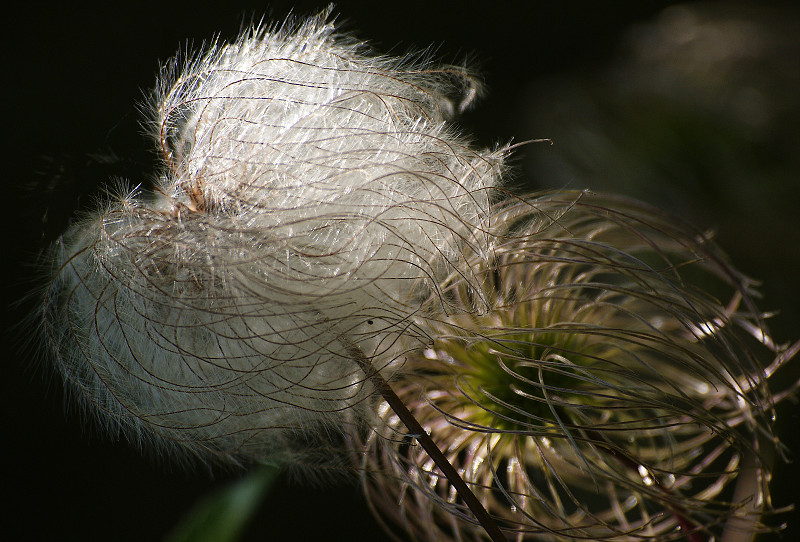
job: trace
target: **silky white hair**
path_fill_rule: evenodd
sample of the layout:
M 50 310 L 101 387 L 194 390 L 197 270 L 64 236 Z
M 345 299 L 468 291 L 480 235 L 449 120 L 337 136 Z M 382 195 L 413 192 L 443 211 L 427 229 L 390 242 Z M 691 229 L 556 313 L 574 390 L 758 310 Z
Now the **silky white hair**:
M 359 424 L 370 417 L 372 390 L 354 356 L 366 358 L 386 377 L 400 369 L 398 361 L 417 335 L 412 318 L 443 276 L 459 273 L 472 280 L 463 259 L 464 244 L 487 231 L 491 189 L 499 183 L 505 150 L 474 150 L 447 122 L 476 95 L 478 84 L 465 69 L 368 55 L 364 44 L 336 33 L 326 11 L 298 25 L 250 30 L 232 44 L 213 46 L 197 58 L 165 68 L 153 105 L 155 134 L 165 169 L 153 198 L 134 193 L 119 198 L 68 231 L 55 247 L 56 271 L 44 303 L 44 328 L 59 368 L 70 386 L 113 432 L 202 457 L 217 456 L 227 460 L 258 460 L 290 452 L 293 441 L 319 428 L 334 428 L 348 420 Z M 471 253 L 488 250 L 488 244 L 472 247 Z M 482 310 L 482 300 L 476 294 L 475 309 Z

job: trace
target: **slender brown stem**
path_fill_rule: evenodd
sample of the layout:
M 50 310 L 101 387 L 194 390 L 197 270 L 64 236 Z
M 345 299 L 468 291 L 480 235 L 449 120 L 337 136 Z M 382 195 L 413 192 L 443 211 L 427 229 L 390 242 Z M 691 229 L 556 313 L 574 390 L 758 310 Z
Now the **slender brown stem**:
M 493 519 L 486 510 L 433 440 L 379 372 L 374 367 L 370 361 L 357 346 L 347 341 L 346 346 L 349 352 L 366 376 L 410 432 L 414 435 L 416 439 L 448 480 L 471 511 L 493 542 L 508 542 Z
M 638 473 L 640 463 L 626 454 L 606 443 L 600 434 L 595 431 L 586 431 L 587 435 L 591 438 L 593 443 L 600 448 L 604 449 L 613 458 L 619 463 L 634 472 Z M 667 506 L 672 513 L 676 521 L 685 533 L 688 542 L 706 542 L 706 538 L 699 532 L 697 527 L 687 516 L 686 511 L 680 507 L 668 504 Z M 653 476 L 652 481 L 657 489 L 667 495 L 671 495 L 671 492 L 661 484 L 657 477 Z

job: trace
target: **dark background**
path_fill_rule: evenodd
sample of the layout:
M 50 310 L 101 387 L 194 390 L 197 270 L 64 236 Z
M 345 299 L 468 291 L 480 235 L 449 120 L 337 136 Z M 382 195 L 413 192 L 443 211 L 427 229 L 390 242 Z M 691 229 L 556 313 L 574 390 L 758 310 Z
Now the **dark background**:
M 632 29 L 640 36 L 671 2 L 382 2 L 374 1 L 340 2 L 336 9 L 345 28 L 372 42 L 378 51 L 396 54 L 433 45 L 444 62 L 459 62 L 469 57 L 484 76 L 489 93 L 462 121 L 481 146 L 552 136 L 556 144 L 524 146 L 515 156 L 514 184 L 526 190 L 544 187 L 594 188 L 632 194 L 681 214 L 699 226 L 717 228 L 719 241 L 744 273 L 765 280 L 762 309 L 782 309 L 772 326 L 778 342 L 800 339 L 800 213 L 796 210 L 800 195 L 797 82 L 800 59 L 797 29 L 800 19 L 788 1 L 752 14 L 785 44 L 783 64 L 754 55 L 754 78 L 769 99 L 781 106 L 759 131 L 724 124 L 726 101 L 694 107 L 693 95 L 678 85 L 666 99 L 648 90 L 631 98 L 625 77 L 630 77 Z M 8 133 L 5 148 L 6 225 L 4 295 L 5 326 L 2 389 L 6 459 L 2 485 L 7 498 L 2 531 L 18 530 L 20 540 L 161 540 L 196 500 L 237 473 L 189 473 L 146 456 L 126 444 L 110 442 L 65 405 L 61 388 L 25 342 L 32 326 L 20 323 L 34 308 L 26 295 L 42 285 L 35 277 L 36 254 L 64 228 L 73 211 L 90 206 L 101 185 L 114 177 L 128 178 L 132 184 L 150 181 L 154 163 L 136 105 L 153 85 L 158 66 L 188 44 L 198 45 L 218 34 L 225 40 L 234 38 L 243 21 L 283 19 L 293 6 L 298 14 L 315 13 L 324 2 L 272 2 L 143 4 L 126 7 L 27 6 L 6 13 L 2 128 Z M 355 486 L 306 487 L 283 481 L 270 495 L 247 534 L 245 540 L 385 540 L 384 536 L 368 513 Z M 796 458 L 800 451 L 800 412 L 796 404 L 785 404 L 779 411 L 780 432 Z M 775 499 L 778 505 L 793 503 L 800 476 L 797 463 L 776 468 Z M 660 110 L 666 102 L 680 109 L 657 118 L 688 118 L 685 124 L 662 126 L 639 113 Z M 724 18 L 741 4 L 687 4 Z M 799 359 L 779 377 L 778 388 L 798 377 Z M 727 79 L 701 84 L 707 96 L 727 87 Z M 787 541 L 800 539 L 796 520 L 783 535 Z M 610 123 L 617 132 L 605 133 L 595 149 L 592 144 Z M 120 159 L 91 160 L 92 152 Z M 579 159 L 581 167 L 567 168 L 562 164 Z

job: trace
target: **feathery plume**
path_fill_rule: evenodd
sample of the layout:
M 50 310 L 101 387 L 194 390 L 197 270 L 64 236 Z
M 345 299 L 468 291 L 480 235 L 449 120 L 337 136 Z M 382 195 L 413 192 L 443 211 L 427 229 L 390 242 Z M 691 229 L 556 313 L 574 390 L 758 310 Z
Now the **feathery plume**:
M 420 303 L 455 267 L 465 270 L 461 248 L 467 235 L 486 229 L 489 190 L 498 182 L 503 151 L 474 150 L 446 124 L 477 90 L 475 79 L 461 69 L 369 56 L 364 45 L 336 33 L 325 12 L 297 26 L 253 30 L 232 44 L 215 46 L 182 67 L 167 67 L 154 104 L 156 139 L 165 164 L 156 194 L 149 198 L 135 192 L 112 200 L 102 211 L 72 226 L 55 248 L 56 272 L 43 306 L 45 334 L 67 384 L 111 428 L 135 440 L 236 461 L 285 453 L 303 433 L 335 428 L 347 420 L 357 423 L 370 416 L 372 388 L 352 354 L 355 347 L 388 378 L 394 371 L 398 345 Z

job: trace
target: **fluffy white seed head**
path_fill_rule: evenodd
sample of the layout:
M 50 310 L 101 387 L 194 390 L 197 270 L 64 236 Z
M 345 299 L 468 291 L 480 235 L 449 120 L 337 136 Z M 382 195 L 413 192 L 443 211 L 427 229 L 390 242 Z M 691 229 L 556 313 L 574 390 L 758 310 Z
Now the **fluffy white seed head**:
M 91 219 L 73 226 L 57 247 L 58 269 L 45 301 L 45 329 L 63 375 L 112 428 L 124 430 L 131 438 L 178 444 L 202 456 L 208 451 L 229 458 L 261 458 L 287 450 L 288 442 L 318 425 L 331 426 L 368 417 L 371 391 L 353 356 L 362 354 L 388 375 L 397 369 L 394 359 L 408 346 L 410 321 L 441 278 L 459 270 L 471 281 L 462 257 L 465 240 L 487 230 L 489 191 L 498 181 L 504 151 L 476 151 L 454 133 L 447 121 L 476 88 L 469 75 L 457 68 L 436 68 L 367 56 L 354 40 L 336 35 L 325 13 L 292 30 L 254 30 L 230 45 L 214 47 L 160 83 L 156 108 L 157 142 L 166 162 L 156 197 L 147 200 L 135 194 L 121 199 Z

